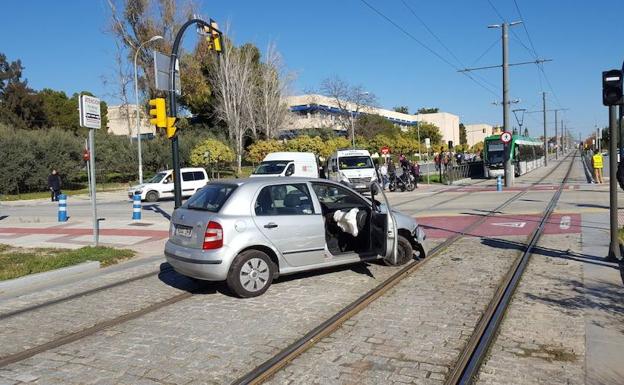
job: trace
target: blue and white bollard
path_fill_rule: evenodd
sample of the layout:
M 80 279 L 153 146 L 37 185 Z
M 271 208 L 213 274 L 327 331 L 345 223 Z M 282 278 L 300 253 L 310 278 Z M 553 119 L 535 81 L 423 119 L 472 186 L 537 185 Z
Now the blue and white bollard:
M 498 175 L 500 176 L 497 176 L 497 184 L 496 182 L 497 191 L 502 191 L 502 176 Z
M 58 222 L 63 222 L 67 221 L 68 218 L 67 213 L 67 196 L 64 194 L 59 194 L 58 197 Z
M 133 197 L 133 208 L 132 219 L 135 220 L 141 220 L 141 195 L 136 193 Z

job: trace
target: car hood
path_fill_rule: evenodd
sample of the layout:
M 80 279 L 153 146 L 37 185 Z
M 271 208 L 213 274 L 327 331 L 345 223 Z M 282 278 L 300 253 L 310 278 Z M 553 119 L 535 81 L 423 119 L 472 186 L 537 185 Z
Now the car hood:
M 418 223 L 416 219 L 399 211 L 393 209 L 392 212 L 397 223 L 397 227 L 408 230 L 412 233 L 418 225 Z
M 145 182 L 144 184 L 140 184 L 131 186 L 128 190 L 134 191 L 144 188 L 146 186 Z

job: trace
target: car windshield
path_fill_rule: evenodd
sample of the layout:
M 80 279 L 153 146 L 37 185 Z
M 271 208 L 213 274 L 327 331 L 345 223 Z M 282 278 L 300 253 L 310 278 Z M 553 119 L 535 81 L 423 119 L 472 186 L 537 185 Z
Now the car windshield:
M 228 184 L 220 184 L 217 183 L 213 184 L 208 184 L 189 199 L 183 206 L 186 209 L 207 211 L 214 212 L 218 212 L 222 207 L 237 186 Z
M 370 156 L 346 156 L 344 157 L 340 157 L 339 160 L 340 169 L 354 169 L 369 168 L 373 168 L 372 162 Z
M 159 172 L 150 179 L 145 182 L 147 183 L 158 183 L 166 176 L 166 172 Z
M 260 163 L 260 164 L 253 173 L 254 174 L 262 175 L 275 174 L 281 174 L 286 166 L 293 161 L 285 160 L 277 160 L 273 161 L 264 161 Z

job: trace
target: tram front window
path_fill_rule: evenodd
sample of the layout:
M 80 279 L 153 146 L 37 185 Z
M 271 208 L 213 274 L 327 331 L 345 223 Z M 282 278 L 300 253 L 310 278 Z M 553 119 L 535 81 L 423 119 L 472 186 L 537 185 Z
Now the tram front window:
M 488 163 L 491 164 L 503 163 L 504 159 L 504 146 L 502 142 L 498 141 L 488 143 Z

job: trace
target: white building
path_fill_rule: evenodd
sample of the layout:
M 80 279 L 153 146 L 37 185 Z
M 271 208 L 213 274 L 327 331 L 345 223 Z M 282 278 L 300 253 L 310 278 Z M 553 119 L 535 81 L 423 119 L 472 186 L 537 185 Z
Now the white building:
M 125 106 L 121 105 L 115 106 L 108 106 L 107 119 L 108 117 L 107 129 L 108 133 L 115 135 L 122 135 L 136 137 L 136 105 L 132 104 Z M 155 135 L 155 126 L 151 125 L 148 117 L 143 108 L 139 109 L 141 114 L 140 131 L 142 136 L 151 137 Z
M 333 98 L 321 95 L 310 94 L 288 97 L 286 98 L 291 114 L 284 128 L 288 130 L 295 130 L 309 128 L 329 128 L 337 130 L 345 130 L 350 127 L 342 127 L 337 117 L 341 112 L 337 102 Z M 418 122 L 426 122 L 436 125 L 439 129 L 444 142 L 452 140 L 454 144 L 459 144 L 459 116 L 445 112 L 423 114 L 406 114 L 386 109 L 371 107 L 360 108 L 359 113 L 377 114 L 386 118 L 404 130 L 417 126 Z M 348 108 L 354 113 L 357 108 L 352 105 Z
M 480 123 L 482 124 L 473 124 L 465 125 L 467 144 L 468 146 L 472 146 L 479 142 L 484 141 L 485 137 L 492 135 L 493 131 L 493 126 L 486 124 Z

